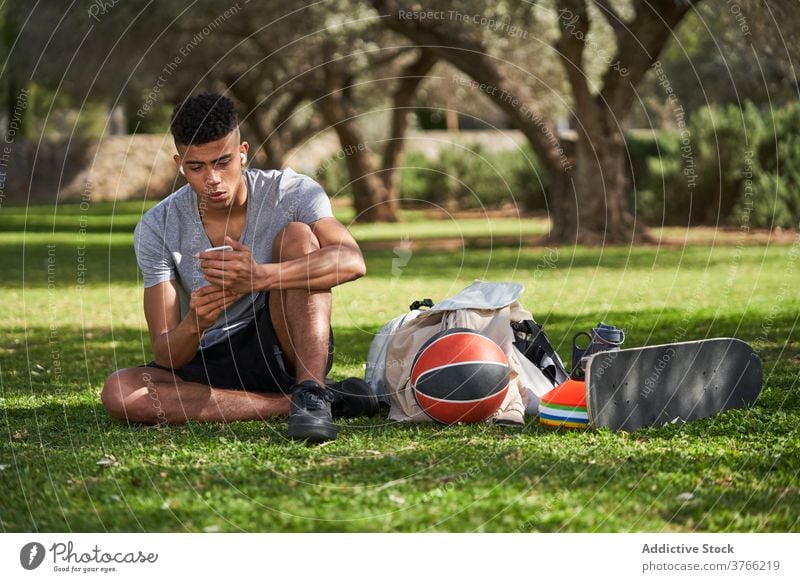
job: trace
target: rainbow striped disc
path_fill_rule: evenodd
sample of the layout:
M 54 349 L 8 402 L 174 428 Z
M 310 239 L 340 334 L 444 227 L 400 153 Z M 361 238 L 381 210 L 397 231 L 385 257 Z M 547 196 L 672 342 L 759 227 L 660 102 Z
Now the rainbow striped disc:
M 539 414 L 540 422 L 546 426 L 576 429 L 587 429 L 589 423 L 585 393 L 585 382 L 569 379 L 543 396 L 539 404 Z

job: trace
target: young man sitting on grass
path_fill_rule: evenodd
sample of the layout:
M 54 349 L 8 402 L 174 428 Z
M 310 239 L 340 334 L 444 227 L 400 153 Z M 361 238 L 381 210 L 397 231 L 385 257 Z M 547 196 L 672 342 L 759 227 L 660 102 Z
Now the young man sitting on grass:
M 135 250 L 144 281 L 144 309 L 155 360 L 146 366 L 118 370 L 107 379 L 100 398 L 111 416 L 141 423 L 181 423 L 187 421 L 233 421 L 289 415 L 288 433 L 291 438 L 318 442 L 336 438 L 333 417 L 371 415 L 377 411 L 378 403 L 366 384 L 355 379 L 326 386 L 324 378 L 332 365 L 331 288 L 365 275 L 365 264 L 360 249 L 345 227 L 332 216 L 329 199 L 318 183 L 291 170 L 245 170 L 249 145 L 241 140 L 236 111 L 231 100 L 215 93 L 190 97 L 175 108 L 170 125 L 178 153 L 173 157 L 188 183 L 145 213 L 135 231 Z M 233 250 L 203 251 L 228 244 Z

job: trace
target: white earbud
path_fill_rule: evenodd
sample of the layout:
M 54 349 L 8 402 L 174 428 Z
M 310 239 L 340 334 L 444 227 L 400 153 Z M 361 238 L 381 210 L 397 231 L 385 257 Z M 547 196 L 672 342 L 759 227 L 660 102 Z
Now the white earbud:
M 247 157 L 245 153 L 241 152 L 240 151 L 240 156 L 241 162 L 243 166 L 246 165 L 247 161 Z
M 181 163 L 179 166 L 179 170 L 180 174 L 184 176 L 185 178 L 185 172 L 183 167 Z

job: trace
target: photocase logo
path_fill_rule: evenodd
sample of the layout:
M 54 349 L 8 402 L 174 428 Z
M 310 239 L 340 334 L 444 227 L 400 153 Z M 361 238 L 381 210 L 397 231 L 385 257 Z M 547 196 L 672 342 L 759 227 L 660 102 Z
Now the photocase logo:
M 45 549 L 42 544 L 35 542 L 30 542 L 23 546 L 20 552 L 20 562 L 23 568 L 27 570 L 33 570 L 40 566 L 45 557 Z
M 395 256 L 392 260 L 391 272 L 392 276 L 390 287 L 393 287 L 402 274 L 405 266 L 407 266 L 410 261 L 413 254 L 412 249 L 413 243 L 406 234 L 397 246 L 394 247 L 393 252 Z

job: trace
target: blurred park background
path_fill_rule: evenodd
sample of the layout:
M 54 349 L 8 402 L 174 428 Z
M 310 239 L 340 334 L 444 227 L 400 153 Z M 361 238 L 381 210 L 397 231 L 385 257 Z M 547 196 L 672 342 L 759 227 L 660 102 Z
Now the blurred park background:
M 0 414 L 5 435 L 0 442 L 0 531 L 797 531 L 800 502 L 800 340 L 799 333 L 800 111 L 796 62 L 800 51 L 800 11 L 795 0 L 622 0 L 462 1 L 326 0 L 318 2 L 223 0 L 85 0 L 0 4 L 0 290 Z M 335 378 L 363 375 L 366 353 L 377 330 L 416 299 L 442 300 L 478 279 L 524 283 L 523 300 L 566 360 L 573 335 L 603 321 L 624 328 L 628 347 L 722 336 L 736 336 L 752 344 L 764 361 L 765 389 L 755 409 L 628 434 L 548 431 L 533 418 L 524 428 L 397 426 L 375 418 L 347 422 L 332 445 L 313 449 L 285 441 L 285 421 L 141 428 L 108 418 L 97 394 L 111 370 L 151 361 L 132 233 L 143 212 L 183 184 L 172 159 L 169 119 L 175 101 L 211 89 L 236 101 L 254 168 L 291 167 L 320 181 L 365 253 L 368 276 L 334 290 Z
M 800 115 L 796 69 L 798 13 L 795 2 L 721 1 L 644 3 L 625 1 L 506 1 L 412 2 L 337 0 L 289 5 L 280 1 L 97 2 L 2 5 L 2 125 L 5 135 L 0 204 L 160 199 L 181 185 L 171 159 L 173 145 L 166 132 L 173 103 L 205 89 L 223 92 L 237 102 L 256 168 L 291 167 L 318 179 L 340 206 L 352 206 L 356 222 L 390 222 L 402 219 L 404 209 L 501 212 L 518 216 L 540 215 L 551 222 L 550 239 L 563 243 L 626 243 L 652 240 L 651 226 L 712 226 L 774 229 L 796 228 L 800 214 L 800 148 L 796 136 Z

